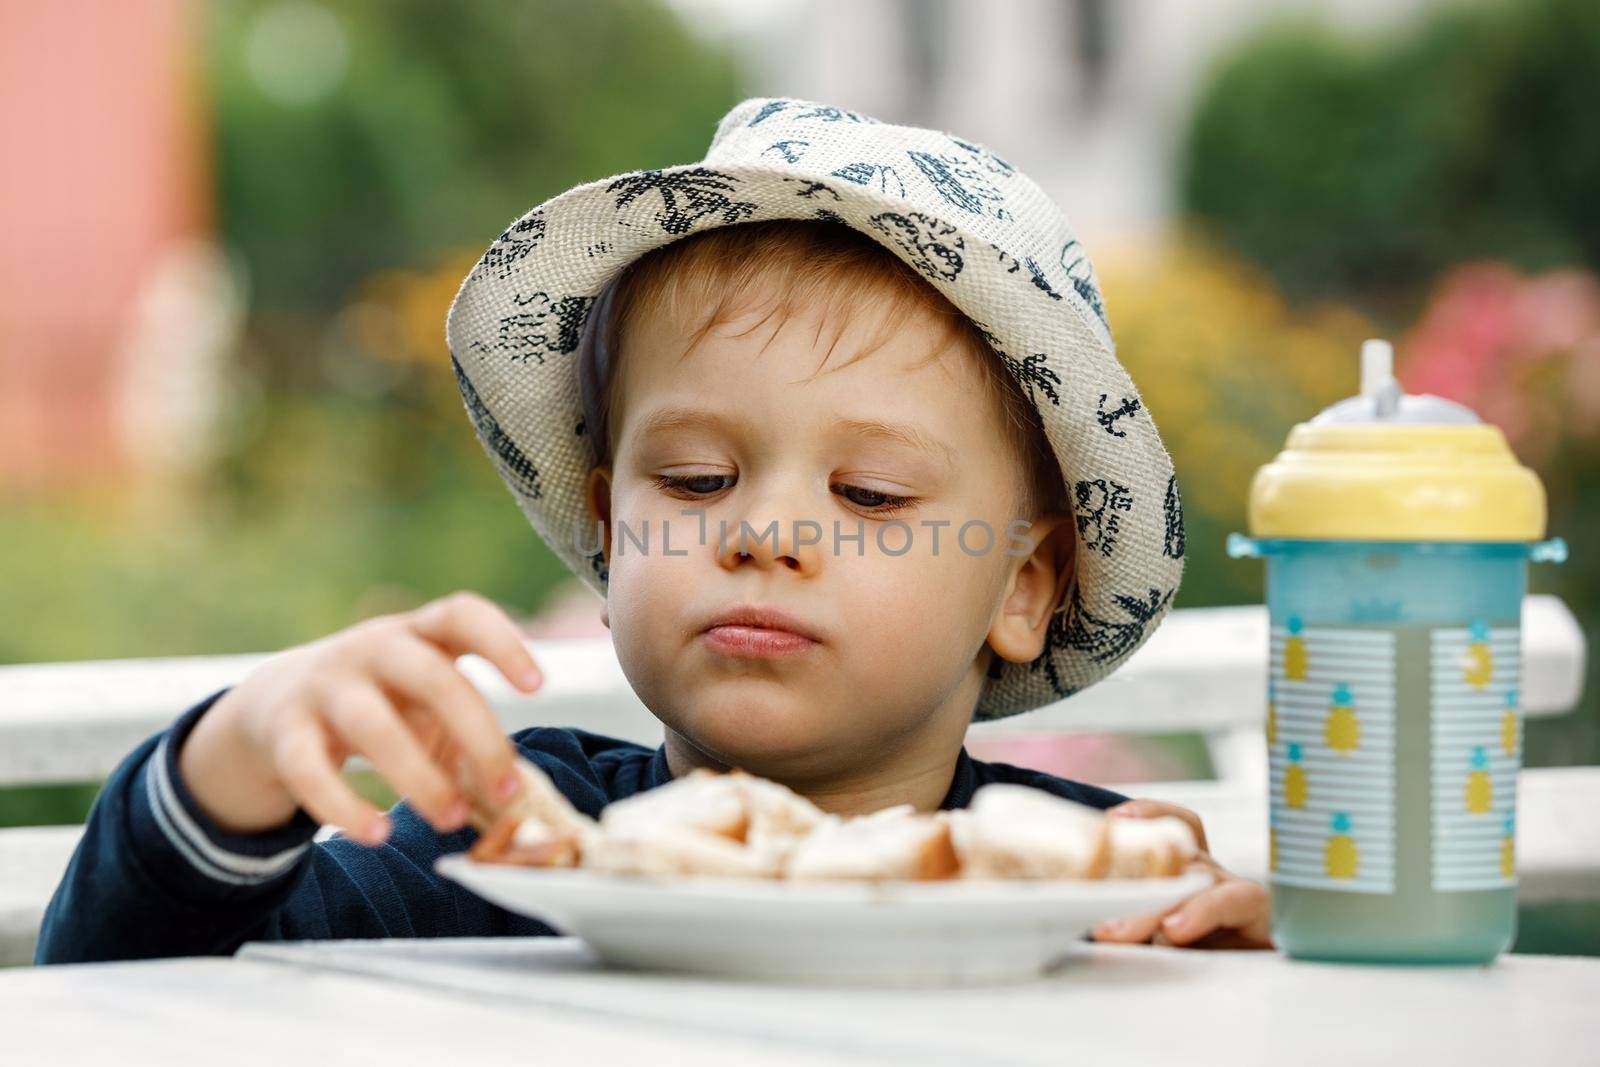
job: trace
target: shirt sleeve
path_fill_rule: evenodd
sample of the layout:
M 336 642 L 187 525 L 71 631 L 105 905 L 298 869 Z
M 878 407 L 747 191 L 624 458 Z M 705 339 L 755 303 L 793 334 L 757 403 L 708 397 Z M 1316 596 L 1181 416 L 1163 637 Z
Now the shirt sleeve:
M 318 822 L 301 808 L 283 827 L 242 835 L 223 830 L 202 811 L 179 774 L 177 752 L 199 718 L 226 692 L 224 688 L 183 713 L 169 729 L 142 742 L 113 772 L 92 806 L 83 835 L 45 913 L 35 954 L 37 964 L 231 954 L 246 941 L 386 937 L 477 936 L 550 933 L 548 926 L 508 914 L 433 871 L 437 857 L 469 847 L 477 835 L 470 828 L 442 836 L 403 802 L 390 809 L 392 831 L 386 844 L 373 848 L 339 835 L 317 843 Z

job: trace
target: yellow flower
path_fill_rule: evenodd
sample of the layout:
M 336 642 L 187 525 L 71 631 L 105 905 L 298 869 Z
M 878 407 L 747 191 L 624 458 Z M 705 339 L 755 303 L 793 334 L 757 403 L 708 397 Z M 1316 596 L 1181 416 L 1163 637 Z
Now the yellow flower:
M 1176 464 L 1186 510 L 1242 529 L 1250 482 L 1256 469 L 1277 455 L 1291 427 L 1358 390 L 1356 358 L 1362 340 L 1378 332 L 1371 320 L 1344 306 L 1290 307 L 1266 275 L 1194 233 L 1152 243 L 1101 247 L 1097 267 L 1120 360 L 1127 367 Z

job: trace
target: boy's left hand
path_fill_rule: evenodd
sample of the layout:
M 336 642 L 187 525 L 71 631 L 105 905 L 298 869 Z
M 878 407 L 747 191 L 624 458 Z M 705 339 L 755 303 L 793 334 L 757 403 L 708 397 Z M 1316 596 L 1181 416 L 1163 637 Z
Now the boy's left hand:
M 1206 836 L 1198 815 L 1189 809 L 1155 800 L 1134 799 L 1107 810 L 1108 816 L 1122 818 L 1149 818 L 1172 815 L 1184 820 L 1193 830 L 1201 853 L 1197 860 L 1213 873 L 1215 883 L 1167 911 L 1142 916 L 1106 921 L 1095 926 L 1091 935 L 1096 942 L 1150 943 L 1199 948 L 1274 949 L 1270 934 L 1269 896 L 1266 887 L 1228 872 L 1209 855 Z

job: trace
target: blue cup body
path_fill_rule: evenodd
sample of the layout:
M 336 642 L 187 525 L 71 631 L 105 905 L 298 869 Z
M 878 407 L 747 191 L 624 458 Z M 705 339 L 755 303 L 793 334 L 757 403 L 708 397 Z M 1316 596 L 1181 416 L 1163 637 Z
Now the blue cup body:
M 1522 749 L 1520 616 L 1530 552 L 1527 543 L 1375 542 L 1249 539 L 1234 535 L 1229 552 L 1264 557 L 1271 636 L 1268 694 L 1270 880 L 1273 940 L 1291 956 L 1310 959 L 1442 963 L 1485 962 L 1510 948 L 1516 931 L 1515 804 Z

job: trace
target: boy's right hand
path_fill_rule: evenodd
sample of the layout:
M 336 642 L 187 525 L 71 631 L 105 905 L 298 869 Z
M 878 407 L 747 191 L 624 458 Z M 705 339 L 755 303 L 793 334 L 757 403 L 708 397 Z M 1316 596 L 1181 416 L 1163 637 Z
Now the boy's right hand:
M 460 785 L 463 771 L 475 781 L 491 783 L 490 795 L 502 803 L 520 791 L 522 781 L 513 768 L 514 748 L 485 699 L 455 665 L 455 657 L 473 652 L 492 662 L 516 688 L 532 693 L 543 680 L 513 621 L 494 603 L 473 593 L 455 593 L 406 613 L 377 617 L 271 657 L 222 696 L 199 719 L 178 754 L 179 772 L 201 809 L 226 831 L 254 833 L 287 823 L 301 806 L 315 819 L 343 827 L 351 837 L 375 846 L 387 839 L 389 819 L 345 784 L 339 770 L 350 755 L 360 754 L 442 834 L 465 824 L 470 807 Z

